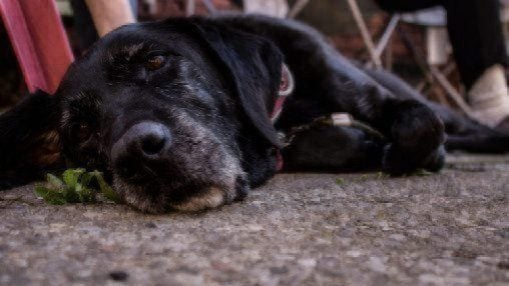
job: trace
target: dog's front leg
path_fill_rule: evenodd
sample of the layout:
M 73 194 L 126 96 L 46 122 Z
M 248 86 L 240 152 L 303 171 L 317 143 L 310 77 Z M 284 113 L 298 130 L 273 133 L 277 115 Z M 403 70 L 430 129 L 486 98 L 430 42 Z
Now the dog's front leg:
M 445 139 L 444 126 L 442 122 L 434 112 L 423 104 L 413 100 L 399 100 L 388 100 L 384 103 L 383 112 L 383 120 L 387 122 L 387 132 L 391 142 L 385 147 L 382 165 L 383 170 L 394 175 L 401 175 L 409 173 L 419 168 L 422 168 L 429 171 L 437 171 L 441 169 L 444 163 L 445 151 L 443 145 Z
M 348 83 L 342 85 L 342 92 L 335 95 L 332 99 L 338 106 L 338 111 L 346 111 L 352 114 L 355 118 L 365 122 L 379 130 L 387 137 L 389 143 L 385 147 L 382 162 L 383 170 L 393 175 L 401 175 L 410 173 L 420 168 L 432 171 L 437 171 L 441 169 L 445 153 L 443 146 L 445 139 L 444 125 L 440 118 L 428 107 L 417 100 L 405 98 L 400 98 L 364 75 L 358 73 L 356 77 L 349 77 Z M 345 96 L 345 92 L 349 92 L 349 96 Z

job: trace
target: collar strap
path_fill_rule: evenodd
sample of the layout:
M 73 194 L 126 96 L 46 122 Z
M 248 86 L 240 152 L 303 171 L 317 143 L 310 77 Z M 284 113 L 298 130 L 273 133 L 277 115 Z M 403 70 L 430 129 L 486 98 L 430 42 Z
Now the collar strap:
M 271 122 L 274 123 L 278 120 L 283 108 L 286 98 L 293 92 L 295 84 L 293 76 L 285 63 L 282 64 L 281 79 L 278 94 L 276 101 L 275 101 L 273 109 L 270 115 Z
M 282 64 L 281 79 L 278 94 L 272 111 L 270 114 L 270 120 L 274 125 L 281 115 L 286 98 L 293 92 L 295 84 L 293 76 L 285 63 Z M 276 169 L 278 172 L 282 170 L 284 163 L 282 155 L 280 151 L 281 150 L 277 150 L 276 155 L 277 158 Z

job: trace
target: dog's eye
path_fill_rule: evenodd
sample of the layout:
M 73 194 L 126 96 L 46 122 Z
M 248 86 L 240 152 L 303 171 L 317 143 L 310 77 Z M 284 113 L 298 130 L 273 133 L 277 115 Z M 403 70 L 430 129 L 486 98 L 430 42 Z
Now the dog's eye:
M 163 67 L 166 61 L 164 56 L 160 55 L 157 55 L 150 58 L 146 61 L 145 66 L 148 70 L 153 71 L 159 69 Z
M 91 129 L 89 125 L 85 123 L 81 123 L 77 125 L 75 129 L 75 136 L 78 140 L 83 141 L 85 141 L 90 137 L 91 133 Z

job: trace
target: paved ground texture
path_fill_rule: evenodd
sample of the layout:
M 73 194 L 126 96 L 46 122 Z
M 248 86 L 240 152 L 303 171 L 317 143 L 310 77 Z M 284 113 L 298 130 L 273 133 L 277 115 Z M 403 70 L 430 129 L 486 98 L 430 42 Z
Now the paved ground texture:
M 426 175 L 404 178 L 385 178 L 377 174 L 358 175 L 316 174 L 280 174 L 265 186 L 253 192 L 246 201 L 199 214 L 143 215 L 124 206 L 110 204 L 49 206 L 34 196 L 31 186 L 0 193 L 0 284 L 92 285 L 124 283 L 134 285 L 509 285 L 509 159 L 505 157 L 453 157 L 449 167 L 439 175 Z

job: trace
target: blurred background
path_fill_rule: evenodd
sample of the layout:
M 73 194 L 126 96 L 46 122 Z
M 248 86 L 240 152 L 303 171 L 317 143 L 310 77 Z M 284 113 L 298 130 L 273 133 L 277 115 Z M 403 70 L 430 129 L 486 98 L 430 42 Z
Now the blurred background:
M 311 0 L 307 1 L 297 0 L 288 0 L 283 7 L 270 7 L 264 11 L 274 15 L 291 17 L 307 23 L 324 33 L 338 50 L 346 56 L 370 66 L 381 67 L 394 71 L 418 89 L 428 98 L 458 108 L 462 108 L 455 98 L 463 92 L 447 40 L 444 12 L 439 9 L 409 14 L 392 15 L 383 11 L 372 0 Z M 205 1 L 173 0 L 133 0 L 131 4 L 138 21 L 146 21 L 178 16 L 219 14 L 229 12 L 246 12 L 250 9 L 256 11 L 256 7 L 250 7 L 253 2 L 238 0 L 211 0 Z M 56 3 L 75 56 L 79 58 L 98 37 L 84 0 L 57 0 Z M 9 40 L 5 27 L 0 24 L 0 111 L 6 109 L 27 93 L 22 74 Z M 503 4 L 502 19 L 506 36 L 509 16 Z M 378 42 L 383 42 L 381 47 L 377 47 Z

